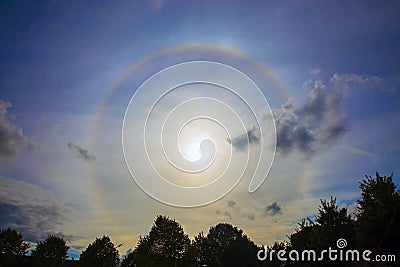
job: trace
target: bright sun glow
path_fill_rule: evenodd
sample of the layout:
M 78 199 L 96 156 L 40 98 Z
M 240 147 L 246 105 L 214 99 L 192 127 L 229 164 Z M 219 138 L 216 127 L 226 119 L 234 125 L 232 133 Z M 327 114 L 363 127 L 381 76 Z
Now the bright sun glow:
M 202 155 L 201 148 L 201 144 L 203 140 L 208 139 L 203 135 L 199 136 L 197 136 L 188 141 L 185 145 L 184 148 L 183 154 L 184 158 L 192 162 L 195 162 L 201 159 Z

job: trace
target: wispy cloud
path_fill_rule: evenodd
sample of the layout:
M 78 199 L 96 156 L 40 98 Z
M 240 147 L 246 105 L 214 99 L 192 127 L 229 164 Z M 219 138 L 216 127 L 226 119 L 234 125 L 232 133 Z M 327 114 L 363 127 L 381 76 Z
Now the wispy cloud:
M 313 85 L 313 81 L 312 79 L 308 79 L 304 81 L 302 85 L 302 88 L 305 89 L 310 89 L 310 86 L 312 89 Z
M 151 7 L 156 10 L 159 11 L 162 7 L 164 3 L 164 0 L 150 0 Z
M 346 146 L 346 149 L 350 150 L 352 153 L 365 156 L 371 157 L 375 158 L 377 155 L 371 152 L 364 149 L 359 148 L 352 146 Z
M 251 213 L 245 213 L 241 215 L 243 218 L 246 218 L 252 221 L 254 221 L 255 217 L 255 213 L 249 212 Z
M 221 210 L 216 210 L 216 214 L 224 217 L 231 220 L 233 218 L 237 219 L 238 218 L 244 218 L 252 221 L 254 220 L 256 216 L 254 212 L 250 211 L 242 211 L 240 207 L 238 206 L 237 202 L 233 201 L 234 200 L 230 200 L 226 202 L 226 206 L 225 211 Z
M 227 205 L 229 208 L 233 208 L 236 204 L 236 202 L 231 200 L 230 199 L 227 203 Z
M 90 163 L 91 162 L 95 161 L 97 159 L 94 154 L 90 152 L 86 149 L 79 146 L 71 142 L 69 142 L 68 141 L 67 146 L 76 156 L 85 161 Z
M 13 124 L 7 111 L 8 108 L 11 107 L 11 103 L 0 100 L 0 159 L 4 159 L 8 161 L 13 159 L 20 154 L 21 151 L 25 149 L 28 150 L 34 150 L 39 147 L 37 144 L 24 135 L 22 129 Z
M 59 202 L 52 193 L 36 185 L 9 178 L 0 177 L 0 227 L 14 227 L 19 231 L 23 232 L 25 240 L 36 241 L 40 240 L 45 236 L 49 234 L 56 234 L 61 235 L 60 231 L 56 229 L 66 222 L 69 209 Z M 73 240 L 75 236 L 62 235 L 68 241 Z
M 379 89 L 384 90 L 383 85 L 383 81 L 380 77 L 371 75 L 360 74 L 348 73 L 341 73 L 343 74 L 334 73 L 330 80 L 330 81 L 336 89 L 337 88 L 346 92 L 355 86 L 367 87 L 371 87 L 372 86 L 376 88 L 381 88 Z
M 316 69 L 312 69 L 309 73 L 311 75 L 318 75 L 322 73 L 323 72 L 322 68 L 314 68 Z

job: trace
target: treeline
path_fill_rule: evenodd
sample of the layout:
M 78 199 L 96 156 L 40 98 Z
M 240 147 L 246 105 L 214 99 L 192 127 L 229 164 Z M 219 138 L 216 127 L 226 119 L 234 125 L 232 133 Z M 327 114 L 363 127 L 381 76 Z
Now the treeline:
M 120 266 L 125 267 L 142 266 L 146 267 L 161 266 L 212 266 L 216 267 L 229 266 L 244 266 L 248 267 L 269 266 L 339 266 L 346 265 L 353 266 L 354 262 L 333 261 L 326 257 L 321 261 L 295 261 L 291 260 L 283 261 L 274 255 L 266 257 L 264 261 L 259 259 L 267 251 L 280 251 L 287 256 L 291 251 L 295 250 L 299 252 L 313 250 L 319 255 L 330 246 L 337 250 L 339 246 L 338 240 L 346 243 L 340 243 L 340 248 L 351 250 L 371 250 L 370 258 L 374 259 L 374 255 L 395 255 L 391 262 L 387 262 L 387 266 L 394 265 L 400 261 L 399 253 L 400 249 L 400 191 L 393 182 L 393 174 L 388 177 L 377 174 L 374 178 L 366 176 L 359 186 L 361 190 L 361 197 L 358 201 L 359 208 L 356 216 L 351 216 L 345 207 L 340 208 L 336 203 L 336 199 L 332 197 L 328 200 L 322 200 L 316 217 L 303 219 L 286 242 L 276 242 L 267 248 L 259 246 L 249 239 L 243 231 L 227 223 L 221 223 L 210 228 L 207 234 L 201 232 L 191 240 L 178 222 L 165 216 L 158 216 L 147 235 L 140 237 L 135 249 L 123 258 L 121 263 L 117 248 L 107 235 L 97 239 L 83 251 L 78 262 L 80 266 Z M 39 242 L 32 252 L 30 263 L 40 266 L 64 266 L 69 248 L 61 237 L 50 235 L 43 241 Z M 14 229 L 8 229 L 0 231 L 0 266 L 26 266 L 26 253 L 29 245 L 23 241 L 23 236 Z

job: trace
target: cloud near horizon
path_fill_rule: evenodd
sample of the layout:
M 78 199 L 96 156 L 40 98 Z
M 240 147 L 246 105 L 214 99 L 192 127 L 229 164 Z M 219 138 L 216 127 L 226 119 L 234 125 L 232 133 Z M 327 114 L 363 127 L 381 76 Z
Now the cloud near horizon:
M 252 210 L 247 209 L 245 210 L 241 209 L 239 204 L 232 200 L 230 200 L 226 202 L 226 206 L 225 210 L 216 210 L 216 214 L 220 216 L 231 220 L 234 219 L 241 219 L 239 218 L 246 219 L 252 221 L 253 221 L 257 218 L 266 217 L 265 214 L 272 215 L 280 214 L 282 213 L 281 208 L 277 203 L 277 202 L 272 203 L 271 205 L 267 205 L 267 207 L 262 209 L 260 208 L 255 208 Z
M 276 201 L 272 202 L 272 203 L 267 205 L 262 208 L 256 208 L 253 210 L 249 210 L 243 211 L 235 201 L 230 200 L 226 202 L 226 209 L 224 210 L 219 209 L 215 211 L 216 215 L 223 217 L 230 220 L 235 219 L 243 218 L 248 220 L 253 221 L 257 218 L 265 218 L 273 216 L 280 215 L 283 213 L 283 209 L 281 205 Z
M 69 212 L 68 208 L 59 202 L 51 192 L 36 185 L 13 179 L 2 177 L 0 175 L 0 227 L 5 228 L 9 227 L 14 228 L 23 233 L 25 240 L 37 242 L 49 234 L 53 234 L 60 235 L 68 241 L 75 240 L 74 236 L 61 233 L 58 229 L 61 226 L 67 221 L 67 216 Z

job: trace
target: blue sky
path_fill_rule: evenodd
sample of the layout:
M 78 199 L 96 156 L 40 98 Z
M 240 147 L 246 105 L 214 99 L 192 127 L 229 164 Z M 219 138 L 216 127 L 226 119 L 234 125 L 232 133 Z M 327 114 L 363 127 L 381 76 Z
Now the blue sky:
M 135 246 L 138 236 L 146 234 L 158 213 L 178 219 L 191 237 L 221 221 L 227 221 L 241 228 L 258 244 L 281 240 L 291 233 L 300 219 L 316 213 L 319 199 L 337 196 L 338 203 L 353 206 L 359 195 L 358 182 L 366 175 L 394 173 L 395 181 L 399 183 L 400 142 L 398 138 L 400 110 L 398 105 L 400 98 L 400 25 L 398 21 L 399 3 L 387 0 L 384 4 L 374 1 L 337 3 L 333 1 L 173 1 L 156 0 L 152 1 L 89 1 L 82 2 L 60 1 L 3 1 L 0 5 L 0 188 L 1 227 L 15 226 L 31 241 L 39 240 L 48 233 L 62 233 L 72 248 L 71 255 L 76 255 L 99 235 L 109 234 L 115 243 L 125 243 L 120 249 L 121 254 Z M 242 182 L 230 193 L 218 201 L 203 207 L 184 209 L 164 205 L 145 194 L 133 181 L 125 163 L 121 141 L 123 117 L 131 97 L 145 80 L 159 71 L 172 65 L 193 60 L 215 61 L 235 67 L 255 81 L 268 101 L 275 119 L 277 138 L 277 152 L 268 178 L 255 194 L 247 194 L 247 184 Z M 140 141 L 141 136 L 135 132 L 133 136 Z

